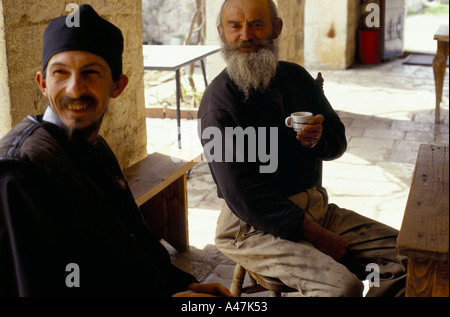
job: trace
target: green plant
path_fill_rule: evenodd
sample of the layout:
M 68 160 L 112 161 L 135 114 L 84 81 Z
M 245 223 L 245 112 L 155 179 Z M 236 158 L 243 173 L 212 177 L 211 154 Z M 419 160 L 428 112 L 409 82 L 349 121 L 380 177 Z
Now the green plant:
M 449 5 L 447 4 L 437 4 L 439 5 L 430 6 L 420 11 L 408 11 L 408 15 L 428 14 L 432 15 L 436 15 L 449 14 Z
M 440 15 L 443 14 L 449 14 L 449 5 L 447 4 L 439 4 L 439 5 L 428 7 L 424 10 L 426 14 Z

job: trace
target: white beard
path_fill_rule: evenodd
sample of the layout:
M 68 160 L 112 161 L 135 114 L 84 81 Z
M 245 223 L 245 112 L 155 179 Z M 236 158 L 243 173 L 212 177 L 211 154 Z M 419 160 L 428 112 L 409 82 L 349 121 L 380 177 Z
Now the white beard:
M 223 55 L 227 65 L 227 71 L 230 77 L 244 95 L 246 100 L 249 98 L 251 92 L 256 91 L 265 91 L 276 74 L 278 63 L 278 40 L 270 40 L 268 41 L 264 41 L 263 47 L 256 52 L 244 53 L 240 52 L 237 48 L 233 48 L 227 44 L 222 43 Z

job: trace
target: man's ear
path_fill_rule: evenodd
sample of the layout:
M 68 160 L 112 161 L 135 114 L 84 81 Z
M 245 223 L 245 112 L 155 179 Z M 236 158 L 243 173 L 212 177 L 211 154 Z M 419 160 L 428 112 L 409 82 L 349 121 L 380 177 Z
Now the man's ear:
M 282 19 L 278 19 L 276 23 L 275 23 L 273 27 L 274 29 L 274 39 L 277 39 L 281 34 L 283 27 L 283 21 Z
M 223 27 L 219 25 L 218 27 L 217 25 L 217 29 L 222 42 L 225 43 L 226 43 L 225 34 L 224 36 L 224 31 Z
M 46 80 L 44 79 L 44 75 L 42 71 L 38 71 L 36 74 L 35 79 L 38 86 L 42 94 L 46 97 L 47 97 L 47 93 Z
M 128 84 L 129 80 L 129 79 L 126 75 L 122 74 L 119 80 L 114 82 L 114 86 L 110 96 L 113 98 L 116 98 L 121 95 L 124 90 Z

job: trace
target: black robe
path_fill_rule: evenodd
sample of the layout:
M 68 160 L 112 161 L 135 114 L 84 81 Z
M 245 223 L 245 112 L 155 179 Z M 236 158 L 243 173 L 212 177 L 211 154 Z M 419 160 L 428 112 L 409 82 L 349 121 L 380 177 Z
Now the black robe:
M 245 222 L 259 229 L 288 240 L 297 241 L 301 239 L 301 227 L 305 212 L 287 198 L 314 186 L 321 180 L 321 161 L 336 159 L 344 153 L 347 147 L 347 141 L 345 135 L 345 127 L 314 80 L 305 69 L 298 65 L 286 62 L 280 62 L 275 76 L 265 92 L 254 91 L 247 101 L 229 76 L 226 70 L 219 74 L 207 88 L 202 99 L 198 115 L 200 122 L 200 136 L 202 144 L 207 148 L 205 155 L 220 153 L 223 157 L 219 159 L 209 159 L 209 166 L 218 190 L 218 196 L 225 199 L 228 206 L 235 215 Z M 312 149 L 303 148 L 296 138 L 296 131 L 285 126 L 285 119 L 293 113 L 299 111 L 306 111 L 324 116 L 323 133 L 319 143 Z M 256 131 L 256 141 L 249 138 L 244 149 L 242 154 L 235 143 L 231 150 L 226 148 L 230 140 L 227 136 L 227 129 L 250 131 Z M 261 167 L 277 165 L 275 171 L 268 173 L 261 173 Z M 221 148 L 209 146 L 210 142 L 223 144 Z M 272 156 L 269 162 L 262 153 Z M 257 153 L 256 161 L 251 155 Z M 257 150 L 251 147 L 258 143 Z M 218 134 L 223 138 L 217 142 Z M 221 132 L 214 135 L 214 131 Z
M 75 144 L 68 142 L 64 133 L 54 125 L 44 122 L 39 118 L 27 117 L 0 141 L 0 296 L 169 296 L 184 290 L 190 283 L 197 282 L 194 277 L 174 267 L 166 250 L 149 231 L 134 200 L 115 157 L 103 138 L 98 137 L 96 144 Z M 79 287 L 73 287 L 75 281 L 79 281 Z

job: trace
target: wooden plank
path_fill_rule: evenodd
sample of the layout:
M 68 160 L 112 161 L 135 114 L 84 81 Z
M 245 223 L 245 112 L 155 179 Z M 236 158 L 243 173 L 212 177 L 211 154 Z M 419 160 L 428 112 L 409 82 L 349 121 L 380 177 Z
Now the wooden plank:
M 186 173 L 141 206 L 140 209 L 148 226 L 154 235 L 159 239 L 163 239 L 180 252 L 186 252 L 189 247 L 188 224 L 187 201 L 187 188 L 186 184 L 187 180 Z
M 172 150 L 161 150 L 150 155 L 141 161 L 123 171 L 124 175 L 127 180 L 137 204 L 140 206 L 160 192 L 200 162 L 202 158 L 201 154 L 188 151 L 170 149 Z
M 188 225 L 187 188 L 187 178 L 186 173 L 202 160 L 202 154 L 197 152 L 188 151 L 179 149 L 165 149 L 147 156 L 146 158 L 127 169 L 122 172 L 128 181 L 129 186 L 149 228 L 156 237 L 164 239 L 180 252 L 185 252 L 189 248 Z
M 220 46 L 214 45 L 143 45 L 144 68 L 147 70 L 174 71 L 180 68 L 205 58 L 210 55 L 220 52 Z
M 449 42 L 449 25 L 441 25 L 437 31 L 434 36 L 434 39 L 437 40 L 442 41 Z
M 427 145 L 421 145 L 418 156 L 412 183 L 403 221 L 397 243 L 398 252 L 405 255 L 417 257 L 423 257 L 445 262 L 449 262 L 449 150 L 448 146 Z
M 166 230 L 164 239 L 180 252 L 187 252 L 189 245 L 188 222 L 187 188 L 187 178 L 186 173 L 165 189 L 166 199 L 166 203 L 169 221 Z
M 154 197 L 140 206 L 140 210 L 150 230 L 154 236 L 158 239 L 163 239 L 165 235 L 165 227 L 167 227 L 168 219 L 168 213 L 165 201 L 165 194 L 163 189 L 163 191 L 154 196 Z

